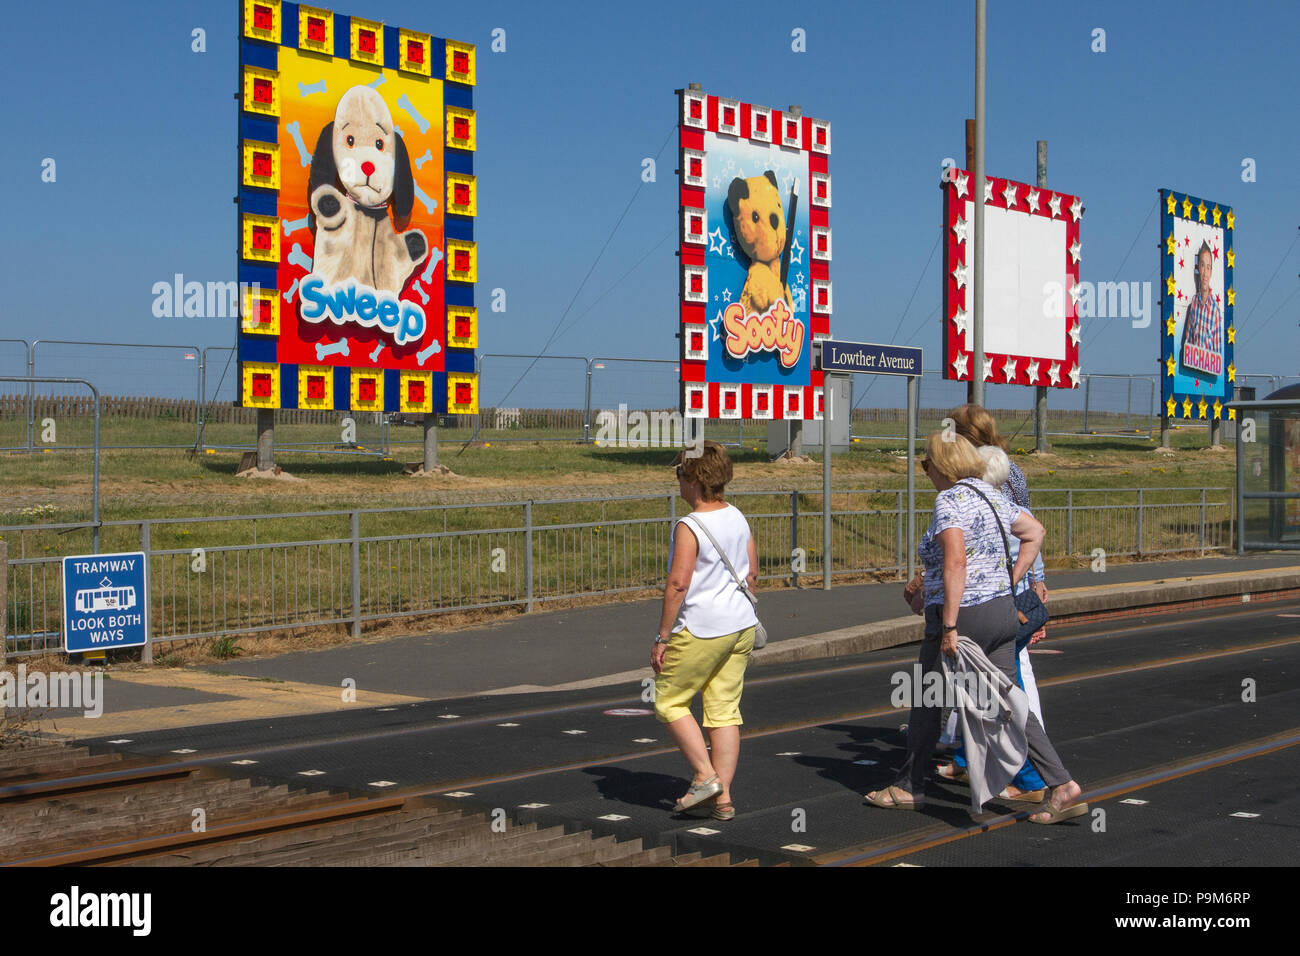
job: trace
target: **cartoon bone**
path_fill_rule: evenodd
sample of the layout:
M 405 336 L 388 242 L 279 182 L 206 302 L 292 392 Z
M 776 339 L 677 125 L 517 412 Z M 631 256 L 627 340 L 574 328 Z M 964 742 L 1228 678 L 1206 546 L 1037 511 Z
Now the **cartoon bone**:
M 414 194 L 426 208 L 431 215 L 437 209 L 437 201 L 428 196 L 418 184 L 414 184 Z
M 418 171 L 421 168 L 425 162 L 432 160 L 431 150 L 426 149 L 426 153 L 413 161 Z
M 429 301 L 429 297 L 418 281 L 412 284 L 413 290 L 417 292 L 421 298 L 423 304 L 427 305 Z
M 374 80 L 366 85 L 373 89 L 374 89 L 382 85 L 386 82 L 386 77 L 381 74 Z
M 425 270 L 421 274 L 421 281 L 426 282 L 430 282 L 435 268 L 438 262 L 442 260 L 443 256 L 442 251 L 431 247 Z
M 290 289 L 283 294 L 283 297 L 286 303 L 291 302 L 294 295 L 297 291 L 299 284 L 299 280 L 295 277 Z
M 326 93 L 326 81 L 322 78 L 315 83 L 310 85 L 300 82 L 298 84 L 301 97 L 305 97 L 313 93 Z
M 293 247 L 287 258 L 287 262 L 292 265 L 296 265 L 302 267 L 306 272 L 310 273 L 313 265 L 312 258 L 306 255 L 299 243 L 294 243 Z
M 421 134 L 427 133 L 430 126 L 430 124 L 418 111 L 410 100 L 407 94 L 403 93 L 397 100 L 397 105 L 409 114 L 416 123 L 420 130 Z
M 433 355 L 441 351 L 441 347 L 439 341 L 433 340 L 426 349 L 416 353 L 416 358 L 421 366 Z
M 315 348 L 318 361 L 323 360 L 326 356 L 335 355 L 340 355 L 346 358 L 349 354 L 349 349 L 348 340 L 345 338 L 337 342 L 329 345 L 317 342 Z
M 306 167 L 310 165 L 312 159 L 312 155 L 307 149 L 301 135 L 299 121 L 295 120 L 286 125 L 286 130 L 294 141 L 298 152 L 301 166 Z
M 375 349 L 371 352 L 369 357 L 372 362 L 377 361 L 379 356 L 384 348 L 384 344 L 382 343 L 377 343 Z
M 306 227 L 310 226 L 310 213 L 300 219 L 292 221 L 286 220 L 282 220 L 282 226 L 286 237 L 293 232 Z

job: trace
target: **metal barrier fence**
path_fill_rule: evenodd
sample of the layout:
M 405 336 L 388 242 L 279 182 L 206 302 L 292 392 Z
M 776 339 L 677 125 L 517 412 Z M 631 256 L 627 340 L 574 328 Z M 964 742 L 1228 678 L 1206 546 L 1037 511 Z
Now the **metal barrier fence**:
M 613 595 L 660 587 L 667 574 L 671 528 L 685 506 L 673 494 L 599 499 L 567 499 L 326 512 L 103 522 L 99 529 L 104 551 L 144 550 L 148 558 L 153 642 L 329 625 L 345 625 L 357 637 L 366 623 L 495 607 L 534 608 L 551 602 Z M 1047 528 L 1047 558 L 1053 567 L 1096 558 L 1097 553 L 1138 556 L 1227 550 L 1234 542 L 1233 501 L 1227 488 L 1035 490 L 1034 512 Z M 5 524 L 0 532 L 7 545 L 5 628 L 9 652 L 29 656 L 61 648 L 60 561 L 65 554 L 87 553 L 68 533 L 85 534 L 91 525 Z M 748 518 L 759 551 L 758 578 L 810 584 L 820 580 L 825 560 L 820 492 L 754 491 L 730 495 Z M 851 489 L 832 492 L 832 575 L 906 577 L 913 561 L 904 553 L 905 493 L 898 489 Z M 920 527 L 934 492 L 917 493 Z
M 8 452 L 0 469 L 5 485 L 0 504 L 0 525 L 40 525 L 54 512 L 71 521 L 69 528 L 91 528 L 93 543 L 99 521 L 101 445 L 100 426 L 101 416 L 100 397 L 94 385 L 83 379 L 50 377 L 0 376 L 0 394 L 10 386 L 23 392 L 17 401 L 0 403 L 0 452 Z M 39 492 L 14 493 L 13 487 L 40 488 Z M 48 454 L 57 450 L 84 453 L 72 456 Z M 49 394 L 36 397 L 31 391 L 38 385 Z
M 112 411 L 103 448 L 207 448 L 245 450 L 256 446 L 251 410 L 234 408 L 238 386 L 236 350 L 230 347 L 38 340 L 4 339 L 0 341 L 0 373 L 78 377 L 88 367 L 111 370 L 123 380 L 142 383 L 147 395 L 181 400 L 174 404 L 142 401 L 143 410 L 132 423 Z M 598 358 L 481 353 L 478 357 L 481 415 L 451 416 L 443 423 L 448 433 L 496 441 L 593 440 L 600 411 L 663 411 L 678 407 L 678 363 L 672 359 Z M 1047 434 L 1153 438 L 1159 422 L 1158 376 L 1086 373 L 1078 389 L 1050 391 Z M 395 448 L 422 446 L 423 436 L 417 428 L 402 429 L 385 416 L 371 413 L 279 411 L 275 444 L 282 449 L 319 454 L 391 456 Z M 885 376 L 855 376 L 852 437 L 862 440 L 893 440 L 905 436 L 905 395 L 902 383 Z M 987 384 L 986 405 L 999 416 L 1002 433 L 1027 447 L 1033 433 L 1032 392 L 1024 387 Z M 934 430 L 950 409 L 965 402 L 966 384 L 945 380 L 939 370 L 929 370 L 920 379 L 918 433 Z M 706 434 L 728 444 L 766 438 L 766 422 L 706 422 Z M 1272 392 L 1296 377 L 1238 373 L 1237 383 Z M 30 416 L 22 447 L 34 447 L 34 424 Z M 344 418 L 351 418 L 351 440 L 344 440 Z M 120 393 L 125 386 L 108 386 L 108 394 Z

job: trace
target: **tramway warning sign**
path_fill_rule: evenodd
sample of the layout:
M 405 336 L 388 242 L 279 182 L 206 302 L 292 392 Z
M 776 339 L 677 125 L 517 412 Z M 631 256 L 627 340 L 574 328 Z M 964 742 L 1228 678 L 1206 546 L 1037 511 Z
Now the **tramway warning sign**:
M 149 602 L 146 559 L 142 552 L 64 557 L 63 562 L 64 652 L 77 653 L 143 645 L 147 643 Z

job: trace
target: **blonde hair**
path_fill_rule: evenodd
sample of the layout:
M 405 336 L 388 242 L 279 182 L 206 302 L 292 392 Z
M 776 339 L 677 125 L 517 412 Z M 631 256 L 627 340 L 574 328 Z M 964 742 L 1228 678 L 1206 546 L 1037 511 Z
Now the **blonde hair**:
M 733 466 L 724 446 L 715 441 L 705 440 L 700 455 L 692 457 L 680 452 L 675 458 L 673 464 L 680 466 L 685 480 L 700 483 L 704 501 L 717 501 L 722 500 L 726 484 L 733 479 Z
M 954 422 L 957 433 L 977 447 L 992 445 L 1001 448 L 1004 452 L 1008 450 L 1007 444 L 999 435 L 994 417 L 982 406 L 975 404 L 965 404 L 952 410 L 950 416 Z
M 959 434 L 954 434 L 943 432 L 932 432 L 927 438 L 926 449 L 931 468 L 937 469 L 944 478 L 951 482 L 955 482 L 963 478 L 982 478 L 985 470 L 984 461 L 970 442 Z

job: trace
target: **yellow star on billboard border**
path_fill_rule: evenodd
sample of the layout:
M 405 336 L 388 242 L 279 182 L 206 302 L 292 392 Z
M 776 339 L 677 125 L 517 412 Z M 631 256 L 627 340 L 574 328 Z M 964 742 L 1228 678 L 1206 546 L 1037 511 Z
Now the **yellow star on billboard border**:
M 1236 408 L 1228 408 L 1228 420 L 1235 421 L 1236 417 Z
M 1166 360 L 1167 375 L 1172 376 L 1175 374 L 1176 363 L 1174 358 L 1171 354 Z
M 1170 397 L 1166 403 L 1166 409 L 1167 413 L 1166 417 L 1173 418 L 1176 416 L 1176 405 L 1174 397 Z
M 1235 216 L 1230 208 L 1226 213 L 1226 228 L 1231 231 L 1234 228 Z
M 1166 212 L 1169 214 L 1174 214 L 1176 209 L 1176 200 L 1173 193 L 1169 193 L 1166 197 Z
M 1172 314 L 1166 319 L 1166 331 L 1170 338 L 1174 336 L 1176 328 L 1176 323 Z
M 1183 213 L 1182 218 L 1187 219 L 1191 219 L 1192 206 L 1190 198 L 1185 198 L 1182 204 L 1183 208 Z
M 1235 381 L 1235 365 L 1230 363 L 1228 367 L 1228 380 L 1231 382 Z
M 1219 227 L 1222 214 L 1220 208 L 1216 205 L 1212 208 L 1213 224 Z
M 1167 294 L 1172 296 L 1176 290 L 1176 282 L 1172 273 L 1166 278 Z
M 1183 418 L 1190 418 L 1193 406 L 1190 398 L 1185 398 L 1183 404 Z
M 1235 326 L 1229 325 L 1227 329 L 1227 340 L 1229 344 L 1235 344 Z
M 1166 246 L 1167 254 L 1171 256 L 1176 252 L 1177 244 L 1176 240 L 1172 231 L 1166 239 Z
M 1202 397 L 1197 407 L 1198 409 L 1198 417 L 1201 419 L 1207 419 L 1207 414 L 1208 404 L 1204 398 Z
M 1198 221 L 1203 223 L 1206 222 L 1206 216 L 1208 209 L 1202 200 L 1197 208 L 1198 216 Z
M 1227 291 L 1227 299 L 1229 307 L 1235 305 L 1235 292 L 1231 285 Z
M 1214 419 L 1222 419 L 1222 403 L 1217 397 L 1213 407 L 1214 413 Z
M 1235 266 L 1235 254 L 1234 250 L 1230 249 L 1226 252 L 1227 267 L 1231 268 Z

